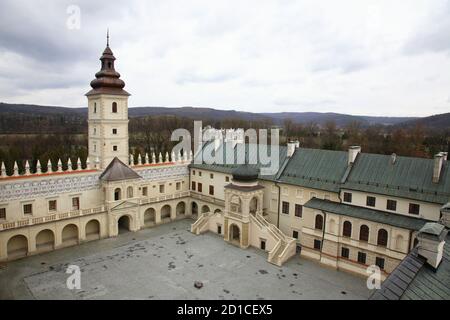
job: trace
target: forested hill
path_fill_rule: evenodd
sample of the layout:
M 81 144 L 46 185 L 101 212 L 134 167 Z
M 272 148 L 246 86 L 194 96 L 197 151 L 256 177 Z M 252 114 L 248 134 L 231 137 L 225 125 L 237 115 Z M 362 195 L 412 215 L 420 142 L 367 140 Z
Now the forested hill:
M 161 107 L 131 107 L 128 115 L 132 118 L 150 116 L 171 116 L 199 120 L 221 121 L 225 119 L 238 120 L 237 124 L 241 122 L 257 122 L 269 125 L 282 125 L 287 121 L 299 124 L 308 124 L 312 123 L 322 126 L 332 120 L 339 128 L 354 122 L 358 122 L 363 127 L 376 124 L 391 126 L 392 125 L 411 126 L 418 123 L 426 127 L 431 127 L 439 129 L 450 128 L 450 113 L 421 118 L 405 117 L 383 117 L 361 116 L 333 113 L 305 112 L 255 113 L 230 110 L 221 110 L 210 108 L 184 107 L 175 108 Z M 87 125 L 87 108 L 72 108 L 57 106 L 48 106 L 0 103 L 0 133 L 85 133 Z

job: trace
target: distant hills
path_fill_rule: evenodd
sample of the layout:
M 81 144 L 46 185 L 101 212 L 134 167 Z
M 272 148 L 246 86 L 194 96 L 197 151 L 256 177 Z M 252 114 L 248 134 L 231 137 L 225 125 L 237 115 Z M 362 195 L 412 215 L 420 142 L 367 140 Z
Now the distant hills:
M 211 119 L 215 120 L 220 119 L 239 119 L 247 121 L 270 121 L 275 124 L 282 125 L 285 119 L 289 119 L 296 123 L 304 124 L 313 122 L 319 125 L 323 125 L 329 121 L 334 121 L 337 126 L 341 127 L 353 122 L 358 122 L 364 126 L 376 124 L 385 125 L 391 125 L 412 126 L 418 124 L 428 127 L 440 129 L 446 129 L 450 128 L 450 113 L 440 114 L 422 118 L 412 117 L 388 117 L 362 116 L 334 113 L 306 112 L 257 113 L 229 110 L 221 110 L 210 108 L 184 107 L 175 108 L 161 107 L 129 107 L 129 116 L 134 117 L 168 115 L 201 120 Z M 31 121 L 36 122 L 38 118 L 39 122 L 51 123 L 52 127 L 56 125 L 68 126 L 73 125 L 75 126 L 85 122 L 87 115 L 87 108 L 72 108 L 57 106 L 48 106 L 21 104 L 14 104 L 0 103 L 0 133 L 10 132 L 14 132 L 14 127 L 24 125 Z

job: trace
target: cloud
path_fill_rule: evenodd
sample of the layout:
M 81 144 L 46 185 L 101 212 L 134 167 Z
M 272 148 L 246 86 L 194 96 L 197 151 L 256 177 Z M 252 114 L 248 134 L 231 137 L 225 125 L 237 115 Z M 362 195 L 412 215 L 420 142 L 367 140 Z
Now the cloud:
M 242 1 L 232 0 L 222 1 L 194 0 L 182 5 L 176 0 L 156 1 L 133 0 L 121 2 L 77 0 L 47 1 L 3 0 L 0 20 L 0 101 L 75 106 L 85 105 L 89 83 L 100 66 L 98 59 L 104 49 L 106 27 L 111 31 L 111 46 L 117 59 L 116 66 L 131 93 L 130 105 L 197 106 L 230 109 L 240 106 L 240 110 L 257 112 L 296 111 L 331 111 L 343 113 L 393 115 L 423 115 L 448 111 L 447 97 L 450 80 L 442 71 L 450 69 L 449 44 L 446 38 L 450 31 L 450 4 L 446 0 L 364 1 L 355 0 L 329 1 L 324 0 Z M 69 30 L 66 26 L 68 5 L 77 4 L 81 11 L 81 29 Z

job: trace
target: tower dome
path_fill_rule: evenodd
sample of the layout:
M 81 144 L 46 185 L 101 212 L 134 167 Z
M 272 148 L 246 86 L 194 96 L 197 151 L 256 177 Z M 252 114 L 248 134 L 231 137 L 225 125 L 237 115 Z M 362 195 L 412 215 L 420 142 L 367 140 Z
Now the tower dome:
M 239 166 L 232 171 L 233 182 L 234 181 L 247 183 L 256 181 L 258 178 L 259 173 L 259 169 L 257 167 L 249 165 L 250 164 L 245 164 Z
M 87 96 L 100 93 L 120 95 L 131 95 L 123 89 L 125 86 L 125 82 L 120 79 L 120 73 L 117 72 L 114 67 L 114 62 L 116 59 L 109 45 L 109 31 L 107 37 L 107 45 L 103 52 L 102 56 L 100 57 L 101 65 L 101 70 L 95 74 L 96 79 L 92 80 L 90 84 L 92 88 L 86 95 Z

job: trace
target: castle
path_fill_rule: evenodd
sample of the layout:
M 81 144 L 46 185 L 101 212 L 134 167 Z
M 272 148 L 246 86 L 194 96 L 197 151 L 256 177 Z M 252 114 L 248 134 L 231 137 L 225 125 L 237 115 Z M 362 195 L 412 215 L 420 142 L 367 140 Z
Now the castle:
M 88 158 L 84 169 L 79 159 L 76 166 L 69 162 L 65 171 L 60 160 L 58 170 L 43 172 L 38 162 L 36 172 L 30 172 L 28 164 L 24 174 L 19 174 L 16 164 L 13 175 L 7 176 L 3 164 L 0 177 L 0 261 L 6 261 L 99 239 L 116 236 L 124 230 L 136 231 L 180 219 L 192 219 L 191 231 L 196 234 L 209 231 L 221 235 L 225 241 L 243 248 L 253 246 L 267 252 L 268 262 L 281 266 L 288 259 L 298 254 L 334 268 L 364 275 L 368 266 L 375 265 L 381 268 L 383 280 L 416 248 L 434 269 L 438 267 L 442 259 L 445 236 L 429 239 L 436 226 L 450 226 L 450 167 L 447 160 L 447 153 L 442 152 L 429 159 L 363 153 L 358 146 L 350 147 L 347 152 L 300 148 L 298 141 L 279 148 L 279 169 L 274 175 L 260 175 L 261 165 L 230 165 L 195 163 L 193 154 L 140 154 L 136 164 L 129 153 L 128 120 L 128 92 L 124 90 L 125 84 L 114 67 L 115 58 L 108 44 L 101 57 L 101 68 L 91 83 L 92 89 L 86 94 L 88 101 Z M 243 158 L 253 157 L 248 144 L 237 140 L 231 152 L 233 157 L 244 151 Z M 222 143 L 215 147 L 217 152 L 227 153 Z M 245 148 L 236 148 L 241 143 Z

